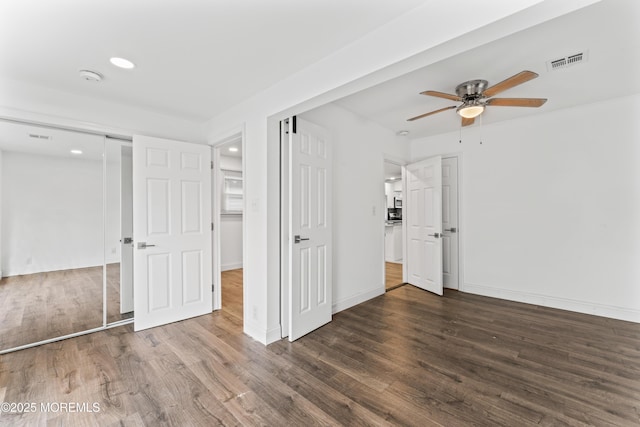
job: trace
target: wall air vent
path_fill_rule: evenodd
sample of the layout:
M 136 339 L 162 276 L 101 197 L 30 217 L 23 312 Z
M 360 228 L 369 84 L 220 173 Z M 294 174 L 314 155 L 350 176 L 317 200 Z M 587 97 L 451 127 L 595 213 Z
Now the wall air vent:
M 547 70 L 550 71 L 566 68 L 570 66 L 586 62 L 588 58 L 588 52 L 586 49 L 585 51 L 579 52 L 573 54 L 547 61 Z
M 47 135 L 34 134 L 30 133 L 27 135 L 31 138 L 38 139 L 44 139 L 48 140 L 53 138 Z

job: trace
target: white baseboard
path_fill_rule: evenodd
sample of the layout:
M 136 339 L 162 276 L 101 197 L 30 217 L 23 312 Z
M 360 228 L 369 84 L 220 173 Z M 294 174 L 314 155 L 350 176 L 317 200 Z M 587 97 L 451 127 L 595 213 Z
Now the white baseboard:
M 267 334 L 265 330 L 256 322 L 248 321 L 245 319 L 243 326 L 243 332 L 250 337 L 255 340 L 265 345 L 268 345 L 267 338 Z
M 369 291 L 363 292 L 357 294 L 343 299 L 339 301 L 334 302 L 332 308 L 332 313 L 335 314 L 336 313 L 354 306 L 376 297 L 385 293 L 384 284 L 381 287 L 373 289 Z
M 253 339 L 265 345 L 272 343 L 281 339 L 281 334 L 280 325 L 275 326 L 267 330 L 263 329 L 258 323 L 251 321 L 246 321 L 245 319 L 243 330 L 244 333 Z
M 570 299 L 518 291 L 509 290 L 474 284 L 468 282 L 464 284 L 464 292 L 491 297 L 537 305 L 587 314 L 640 323 L 640 310 L 626 308 L 594 303 Z
M 221 265 L 221 271 L 225 271 L 239 269 L 243 268 L 243 265 L 241 261 L 240 263 L 228 264 Z
M 272 328 L 268 330 L 267 331 L 266 335 L 267 343 L 268 344 L 278 341 L 282 339 L 281 334 L 281 330 L 280 325 L 277 326 Z

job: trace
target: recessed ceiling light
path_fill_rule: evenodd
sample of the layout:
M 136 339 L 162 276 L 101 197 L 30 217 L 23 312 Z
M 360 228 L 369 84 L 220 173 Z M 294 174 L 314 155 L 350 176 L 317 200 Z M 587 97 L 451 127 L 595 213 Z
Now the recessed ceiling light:
M 71 151 L 70 149 L 70 153 L 75 155 L 79 155 L 83 153 L 81 150 L 76 149 L 72 149 Z
M 233 152 L 237 152 L 238 150 L 238 148 L 236 147 L 229 147 L 229 151 Z
M 114 65 L 121 68 L 128 69 L 133 69 L 135 66 L 135 64 L 128 60 L 123 58 L 117 57 L 112 57 L 111 59 L 110 57 L 110 62 Z
M 402 131 L 397 132 L 397 135 L 401 136 L 405 136 L 409 135 L 409 131 L 405 130 L 400 130 Z

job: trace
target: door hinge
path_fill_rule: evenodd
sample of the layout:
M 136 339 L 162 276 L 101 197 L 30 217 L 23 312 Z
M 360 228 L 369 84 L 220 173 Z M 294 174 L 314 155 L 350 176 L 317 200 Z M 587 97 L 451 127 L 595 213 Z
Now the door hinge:
M 214 292 L 215 288 L 214 284 L 213 283 L 211 288 L 212 292 Z
M 214 224 L 212 221 L 211 225 L 211 229 L 213 232 L 214 228 Z
M 210 165 L 210 166 L 213 171 L 214 167 L 214 162 L 212 161 L 211 160 Z
M 298 117 L 294 116 L 292 118 L 292 133 L 295 134 L 297 133 L 297 118 Z

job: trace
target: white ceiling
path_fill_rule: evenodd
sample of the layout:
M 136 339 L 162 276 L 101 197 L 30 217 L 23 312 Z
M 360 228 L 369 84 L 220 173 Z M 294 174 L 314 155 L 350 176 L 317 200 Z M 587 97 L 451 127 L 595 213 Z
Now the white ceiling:
M 147 0 L 3 0 L 0 4 L 0 85 L 15 80 L 85 96 L 96 97 L 198 121 L 206 120 L 361 37 L 372 30 L 420 5 L 426 0 Z M 108 63 L 111 56 L 127 57 L 137 65 L 132 71 L 119 69 Z M 106 78 L 99 84 L 83 81 L 78 74 L 81 69 L 96 70 Z
M 396 180 L 400 178 L 401 178 L 401 166 L 393 163 L 387 162 L 385 162 L 384 165 L 385 180 L 392 180 L 390 179 Z
M 490 123 L 640 92 L 640 3 L 636 0 L 605 0 L 599 3 L 435 64 L 337 101 L 339 105 L 397 132 L 401 130 L 409 130 L 411 139 L 460 130 L 460 118 L 453 109 L 412 122 L 406 122 L 407 118 L 459 103 L 418 94 L 427 89 L 455 94 L 456 84 L 473 79 L 485 79 L 492 85 L 523 70 L 530 70 L 541 74 L 538 78 L 499 94 L 498 97 L 533 97 L 548 98 L 548 102 L 540 108 L 489 107 L 482 116 L 483 123 Z M 547 71 L 546 61 L 572 54 L 588 49 L 589 62 L 554 71 Z M 482 121 L 477 118 L 475 127 Z
M 217 146 L 220 150 L 220 155 L 237 158 L 242 158 L 242 134 L 237 134 L 227 138 Z M 230 151 L 229 148 L 235 148 L 237 151 Z

